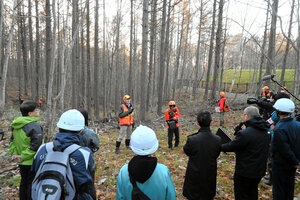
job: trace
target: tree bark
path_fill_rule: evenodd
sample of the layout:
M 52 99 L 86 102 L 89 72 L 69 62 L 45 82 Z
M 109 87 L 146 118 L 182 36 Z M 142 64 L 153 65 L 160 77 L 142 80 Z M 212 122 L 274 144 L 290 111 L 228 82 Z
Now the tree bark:
M 157 113 L 160 117 L 162 113 L 162 105 L 163 101 L 162 97 L 163 91 L 164 70 L 165 70 L 165 55 L 163 54 L 165 37 L 166 19 L 166 10 L 167 0 L 163 0 L 163 5 L 162 18 L 162 22 L 160 38 L 160 64 L 159 68 L 160 74 L 159 72 L 158 93 L 158 100 Z
M 39 25 L 39 13 L 38 4 L 39 0 L 35 0 L 36 22 L 36 30 L 35 45 L 36 49 L 35 47 L 35 66 L 36 82 L 35 81 L 36 86 L 35 87 L 38 95 L 42 94 L 40 92 L 40 65 L 41 67 L 40 62 L 40 42 Z
M 207 74 L 206 79 L 205 90 L 204 99 L 207 100 L 208 98 L 208 94 L 210 78 L 210 74 L 212 62 L 213 51 L 214 45 L 215 27 L 215 23 L 216 7 L 216 0 L 214 0 L 213 7 L 213 18 L 211 31 L 210 44 L 209 54 L 208 59 Z
M 7 78 L 8 64 L 9 59 L 10 55 L 12 42 L 14 27 L 15 23 L 16 5 L 16 0 L 14 0 L 13 3 L 12 20 L 10 27 L 10 31 L 8 41 L 6 47 L 6 54 L 4 58 L 4 62 L 2 74 L 1 83 L 0 104 L 0 108 L 3 109 L 4 109 L 5 103 L 6 85 Z
M 272 71 L 272 70 L 275 66 L 275 47 L 276 27 L 277 18 L 278 4 L 278 0 L 273 0 L 272 11 L 272 15 L 270 32 L 269 39 L 268 54 L 268 58 L 269 58 L 267 62 L 266 71 L 265 75 L 271 75 Z M 268 80 L 264 82 L 266 82 L 266 85 L 270 85 L 270 80 Z
M 143 11 L 142 38 L 142 58 L 141 75 L 140 73 L 141 81 L 141 85 L 140 83 L 141 88 L 140 109 L 140 120 L 143 121 L 145 120 L 146 109 L 145 104 L 146 100 L 146 96 L 147 92 L 146 83 L 144 80 L 146 80 L 146 70 L 148 67 L 147 57 L 148 53 L 148 14 L 149 4 L 149 0 L 143 0 Z
M 215 101 L 216 97 L 215 95 L 217 90 L 214 89 L 217 88 L 217 82 L 220 68 L 220 64 L 221 48 L 222 43 L 221 39 L 222 35 L 222 28 L 223 10 L 224 2 L 225 1 L 221 0 L 219 2 L 219 7 L 218 22 L 218 26 L 216 34 L 216 39 L 215 58 L 215 62 L 214 69 L 213 82 L 211 94 L 211 100 Z
M 92 85 L 91 76 L 91 71 L 90 58 L 91 60 L 90 51 L 90 15 L 89 0 L 87 0 L 87 7 L 86 24 L 87 30 L 86 35 L 87 51 L 86 49 L 87 55 L 86 64 L 87 72 L 87 76 L 86 83 L 87 81 L 87 86 L 86 91 L 87 89 L 87 107 L 88 113 L 91 113 L 91 99 L 92 95 L 91 94 L 92 88 L 90 88 L 94 85 Z
M 99 119 L 99 97 L 98 93 L 99 89 L 99 51 L 99 44 L 98 46 L 99 38 L 98 30 L 99 28 L 99 24 L 98 20 L 99 16 L 98 12 L 99 10 L 99 0 L 94 0 L 96 1 L 95 14 L 95 25 L 94 48 L 94 80 L 95 84 L 94 89 L 94 102 L 95 116 L 98 121 Z
M 51 43 L 52 39 L 51 28 L 51 15 L 50 0 L 46 0 L 46 44 L 45 48 L 46 64 L 45 70 L 46 68 L 45 75 L 46 87 L 46 96 L 48 93 L 49 76 L 49 72 L 51 67 L 52 60 L 51 55 Z M 49 103 L 48 101 L 47 104 Z

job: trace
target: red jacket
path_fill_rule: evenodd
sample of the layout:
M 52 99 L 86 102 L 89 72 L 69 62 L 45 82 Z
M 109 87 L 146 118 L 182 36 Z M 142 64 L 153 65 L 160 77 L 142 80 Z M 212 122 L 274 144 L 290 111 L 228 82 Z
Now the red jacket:
M 218 103 L 219 109 L 219 110 L 224 112 L 224 105 L 227 99 L 224 97 L 220 99 Z M 230 110 L 230 108 L 228 104 L 227 103 L 228 107 L 228 110 Z
M 172 116 L 176 122 L 176 127 L 179 127 L 178 119 L 180 118 L 180 113 L 178 108 L 176 106 L 174 112 L 173 110 L 169 108 L 170 109 L 165 110 L 165 120 L 167 121 L 171 120 Z M 167 127 L 169 128 L 169 126 L 167 123 Z

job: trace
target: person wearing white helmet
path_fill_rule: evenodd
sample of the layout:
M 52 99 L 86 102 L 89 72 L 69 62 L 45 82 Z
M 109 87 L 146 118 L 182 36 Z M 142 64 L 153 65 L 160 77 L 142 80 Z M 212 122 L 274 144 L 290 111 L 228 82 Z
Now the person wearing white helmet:
M 274 200 L 290 200 L 294 199 L 294 193 L 295 177 L 296 169 L 300 169 L 300 122 L 293 119 L 291 115 L 295 110 L 295 106 L 294 102 L 287 98 L 283 98 L 276 101 L 274 105 L 277 114 L 280 119 L 276 125 L 274 129 L 274 137 L 272 141 L 272 145 L 271 149 L 272 153 L 273 189 L 272 187 L 273 197 Z
M 161 199 L 172 200 L 176 199 L 176 194 L 174 186 L 168 168 L 164 165 L 157 162 L 157 158 L 151 155 L 158 149 L 159 143 L 156 136 L 155 132 L 149 127 L 141 125 L 135 129 L 131 136 L 130 149 L 136 154 L 130 161 L 130 162 L 122 167 L 119 173 L 117 181 L 117 189 L 116 198 L 117 200 L 122 199 L 133 199 L 137 196 L 144 200 L 151 199 Z
M 77 199 L 88 200 L 96 200 L 96 194 L 94 184 L 94 157 L 92 151 L 87 147 L 81 147 L 70 155 L 70 164 L 76 189 L 76 194 Z M 58 121 L 57 126 L 59 129 L 59 133 L 57 133 L 54 141 L 53 142 L 53 151 L 64 151 L 68 147 L 73 144 L 80 144 L 80 135 L 85 125 L 85 120 L 83 115 L 79 111 L 75 109 L 71 109 L 63 113 Z M 41 146 L 36 155 L 33 162 L 32 169 L 33 173 L 37 172 L 44 159 L 47 152 L 45 144 Z

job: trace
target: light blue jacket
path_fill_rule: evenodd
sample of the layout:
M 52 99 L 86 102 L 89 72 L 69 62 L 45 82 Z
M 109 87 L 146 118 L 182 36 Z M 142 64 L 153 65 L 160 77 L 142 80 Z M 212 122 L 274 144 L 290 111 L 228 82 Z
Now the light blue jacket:
M 137 181 L 137 185 L 142 192 L 146 195 L 152 200 L 175 200 L 176 198 L 176 194 L 173 182 L 172 181 L 168 168 L 164 165 L 159 163 L 157 163 L 156 167 L 153 173 L 149 179 L 144 183 L 142 184 L 138 182 Z M 131 195 L 133 187 L 131 183 L 130 182 L 128 168 L 128 164 L 127 164 L 122 167 L 118 176 L 117 183 L 117 190 L 116 199 L 119 200 L 131 200 Z

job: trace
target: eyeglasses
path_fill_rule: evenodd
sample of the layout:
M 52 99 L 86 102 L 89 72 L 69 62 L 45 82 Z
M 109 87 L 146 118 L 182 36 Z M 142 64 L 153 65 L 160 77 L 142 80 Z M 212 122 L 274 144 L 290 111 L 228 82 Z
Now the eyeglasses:
M 176 107 L 176 105 L 170 105 L 170 107 Z

